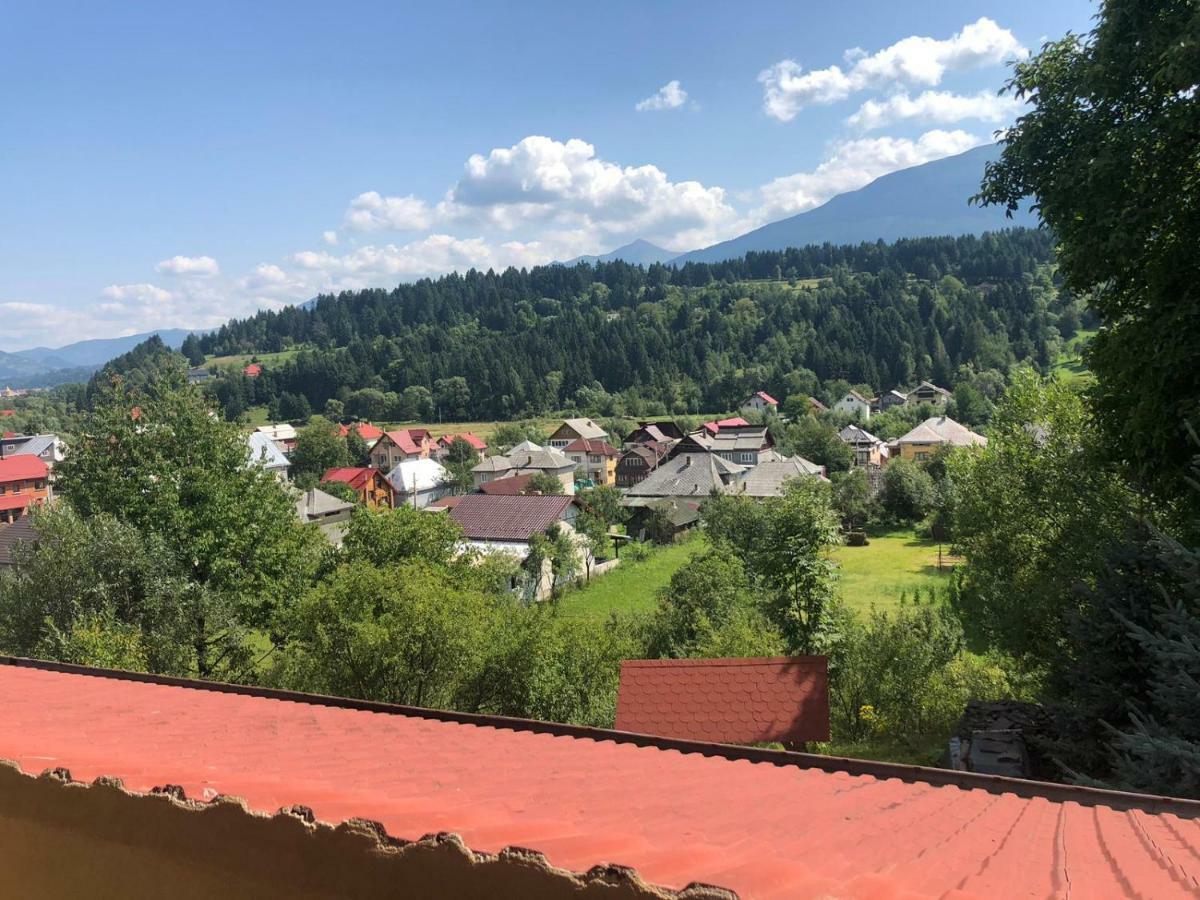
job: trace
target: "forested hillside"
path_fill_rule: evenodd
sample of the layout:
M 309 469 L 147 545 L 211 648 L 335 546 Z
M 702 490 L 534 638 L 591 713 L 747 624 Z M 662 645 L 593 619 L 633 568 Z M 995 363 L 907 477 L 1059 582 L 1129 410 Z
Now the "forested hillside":
M 611 414 L 683 413 L 733 408 L 749 389 L 817 393 L 822 383 L 837 380 L 881 390 L 927 378 L 951 388 L 964 370 L 1007 370 L 1014 362 L 1028 361 L 1043 369 L 1053 363 L 1062 338 L 1077 329 L 1082 305 L 1056 288 L 1052 275 L 1052 241 L 1044 231 L 1013 230 L 976 237 L 917 239 L 846 247 L 820 246 L 761 253 L 722 263 L 640 267 L 621 262 L 454 275 L 395 287 L 319 298 L 312 309 L 291 308 L 232 323 L 183 347 L 191 357 L 304 349 L 253 379 L 221 378 L 214 389 L 234 415 L 249 405 L 285 398 L 281 413 L 299 415 L 362 389 L 382 392 L 395 408 L 393 418 L 511 418 L 571 407 Z

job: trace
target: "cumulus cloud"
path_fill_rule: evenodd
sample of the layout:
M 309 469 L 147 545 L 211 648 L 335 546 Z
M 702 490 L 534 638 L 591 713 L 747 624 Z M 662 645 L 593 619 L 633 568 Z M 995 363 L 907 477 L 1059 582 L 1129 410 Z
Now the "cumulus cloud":
M 970 119 L 999 124 L 1013 119 L 1022 105 L 1018 99 L 985 90 L 973 95 L 962 95 L 944 91 L 926 91 L 914 97 L 906 93 L 897 94 L 881 101 L 872 99 L 864 102 L 857 111 L 846 120 L 846 125 L 861 131 L 872 131 L 898 122 L 913 120 L 942 124 L 948 124 Z
M 102 296 L 112 301 L 120 303 L 129 301 L 162 303 L 169 302 L 173 297 L 172 293 L 149 283 L 137 283 L 121 285 L 109 285 L 100 292 Z
M 935 129 L 922 134 L 917 140 L 891 137 L 864 138 L 836 143 L 827 159 L 810 172 L 802 172 L 774 179 L 759 190 L 759 204 L 750 214 L 750 225 L 757 225 L 813 208 L 840 193 L 858 189 L 884 174 L 960 153 L 987 141 L 961 130 L 950 131 Z
M 219 274 L 219 267 L 216 260 L 208 256 L 190 257 L 178 255 L 161 261 L 154 267 L 156 272 L 167 274 L 184 276 L 211 277 Z
M 384 196 L 375 191 L 368 191 L 353 198 L 345 215 L 345 225 L 349 228 L 361 231 L 372 231 L 386 229 L 403 231 L 428 229 L 433 223 L 432 211 L 424 201 L 414 196 Z M 326 232 L 325 242 L 336 244 L 336 233 L 333 242 L 328 241 L 330 232 Z
M 909 36 L 871 55 L 857 47 L 845 53 L 845 68 L 837 65 L 805 72 L 795 60 L 785 59 L 760 73 L 759 80 L 764 86 L 764 112 L 781 121 L 791 121 L 806 105 L 834 103 L 862 90 L 899 86 L 937 86 L 947 72 L 1003 63 L 1007 59 L 1026 56 L 1028 52 L 1008 29 L 1002 28 L 990 18 L 982 17 L 949 38 L 941 40 L 923 36 Z
M 322 235 L 323 241 L 330 246 L 336 246 L 339 242 L 339 237 L 336 230 L 325 230 Z
M 654 111 L 679 108 L 687 101 L 688 93 L 682 88 L 679 80 L 672 80 L 650 96 L 638 102 L 635 106 L 637 112 Z

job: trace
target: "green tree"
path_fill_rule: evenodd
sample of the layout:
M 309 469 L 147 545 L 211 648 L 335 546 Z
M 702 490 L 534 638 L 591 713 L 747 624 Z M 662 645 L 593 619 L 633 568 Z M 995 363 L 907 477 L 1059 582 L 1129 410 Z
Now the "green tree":
M 1089 298 L 1103 325 L 1086 355 L 1097 380 L 1092 392 L 1111 450 L 1138 480 L 1154 486 L 1165 499 L 1176 499 L 1186 476 L 1190 453 L 1182 423 L 1200 414 L 1200 264 L 1194 249 L 1200 236 L 1200 179 L 1197 162 L 1200 109 L 1194 92 L 1200 73 L 1195 37 L 1200 25 L 1200 10 L 1192 0 L 1108 0 L 1100 8 L 1095 27 L 1086 37 L 1071 35 L 1045 45 L 1040 53 L 1017 65 L 1006 90 L 1031 105 L 1004 137 L 1002 159 L 988 166 L 979 199 L 1013 209 L 1030 196 L 1058 240 L 1061 271 L 1070 289 Z
M 468 415 L 471 393 L 467 380 L 461 376 L 449 377 L 435 381 L 433 393 L 437 410 L 442 417 L 457 420 L 465 419 Z
M 181 346 L 181 352 L 191 366 L 199 366 L 203 364 L 206 358 L 197 335 L 190 333 L 184 339 Z
M 525 494 L 560 495 L 564 494 L 564 486 L 559 478 L 545 471 L 538 471 L 531 477 L 524 490 Z
M 196 672 L 204 678 L 243 671 L 251 648 L 249 628 L 267 626 L 277 608 L 299 593 L 314 573 L 318 560 L 318 536 L 298 525 L 291 497 L 272 475 L 249 463 L 249 449 L 238 427 L 211 417 L 199 394 L 176 377 L 151 381 L 138 390 L 118 384 L 100 396 L 94 410 L 84 419 L 67 458 L 56 469 L 56 487 L 85 521 L 105 514 L 135 529 L 149 545 L 159 548 L 169 567 L 187 582 L 179 602 L 188 608 Z
M 474 478 L 473 467 L 479 462 L 479 454 L 469 442 L 460 437 L 455 437 L 448 448 L 443 464 L 450 474 L 450 480 L 456 493 L 467 493 L 474 489 Z
M 456 558 L 458 545 L 462 538 L 461 528 L 449 516 L 429 514 L 404 505 L 393 509 L 374 510 L 363 507 L 355 509 L 342 544 L 346 559 L 366 561 L 378 567 L 393 566 L 412 561 L 422 561 L 436 566 L 449 567 Z
M 349 465 L 351 461 L 347 441 L 340 436 L 336 425 L 324 417 L 312 416 L 307 425 L 297 432 L 296 446 L 289 456 L 292 477 L 299 482 L 306 478 L 315 484 L 329 468 Z
M 937 490 L 933 479 L 921 464 L 911 460 L 897 459 L 890 462 L 884 470 L 880 501 L 883 508 L 894 520 L 901 522 L 919 521 L 932 512 L 937 503 Z
M 858 466 L 847 471 L 834 473 L 831 477 L 834 504 L 844 524 L 850 529 L 861 529 L 865 526 L 871 515 L 873 507 L 873 497 L 866 471 Z

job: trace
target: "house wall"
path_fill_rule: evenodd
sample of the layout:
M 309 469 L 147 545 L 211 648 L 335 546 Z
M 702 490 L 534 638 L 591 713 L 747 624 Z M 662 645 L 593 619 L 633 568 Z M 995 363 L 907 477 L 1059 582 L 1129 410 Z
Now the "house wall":
M 943 445 L 942 443 L 905 443 L 900 445 L 900 455 L 902 459 L 909 460 L 923 461 L 932 457 Z
M 43 504 L 50 498 L 49 482 L 45 479 L 29 479 L 0 482 L 0 497 L 10 499 L 15 495 L 26 501 L 23 508 L 8 510 L 0 510 L 0 522 L 11 522 L 21 517 L 29 506 Z
M 538 852 L 506 849 L 495 855 L 473 853 L 456 834 L 443 834 L 411 841 L 393 841 L 374 823 L 358 820 L 335 826 L 313 821 L 310 812 L 299 806 L 270 816 L 248 812 L 238 799 L 223 797 L 203 804 L 166 794 L 131 794 L 114 781 L 71 782 L 67 773 L 34 777 L 22 773 L 11 763 L 0 761 L 0 844 L 0 896 L 18 898 L 130 900 L 170 897 L 174 900 L 316 900 L 328 897 L 427 897 L 550 900 L 650 900 L 665 897 L 632 874 L 602 869 L 585 875 L 552 868 Z
M 870 408 L 869 404 L 863 403 L 854 398 L 847 396 L 838 401 L 834 407 L 835 411 L 843 412 L 853 416 L 860 416 L 864 422 L 870 419 Z

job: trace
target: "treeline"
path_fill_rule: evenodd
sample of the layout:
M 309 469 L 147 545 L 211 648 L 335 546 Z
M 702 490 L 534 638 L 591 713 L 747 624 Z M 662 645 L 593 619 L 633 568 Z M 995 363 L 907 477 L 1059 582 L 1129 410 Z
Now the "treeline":
M 444 419 L 517 418 L 570 407 L 606 415 L 680 414 L 735 407 L 750 389 L 764 388 L 787 396 L 836 379 L 880 391 L 926 378 L 953 387 L 962 369 L 1007 371 L 1016 362 L 1051 366 L 1063 339 L 1080 327 L 1082 304 L 1053 283 L 1051 238 L 1044 231 L 1014 230 L 974 237 L 919 239 L 845 247 L 823 246 L 755 254 L 723 263 L 641 267 L 620 262 L 459 274 L 400 286 L 320 297 L 311 309 L 291 308 L 229 323 L 197 341 L 200 352 L 221 355 L 300 349 L 294 357 L 268 367 L 252 386 L 240 378 L 223 379 L 214 389 L 229 414 L 286 397 L 286 406 L 322 410 L 330 399 L 343 402 L 356 390 L 379 391 L 403 402 L 396 419 L 431 414 Z

